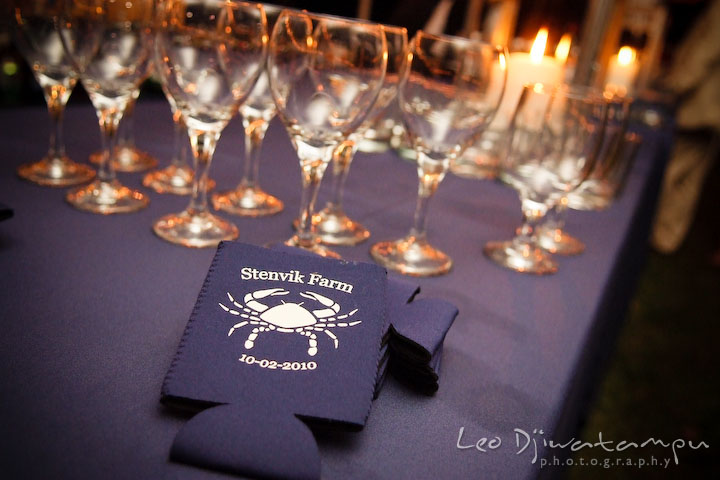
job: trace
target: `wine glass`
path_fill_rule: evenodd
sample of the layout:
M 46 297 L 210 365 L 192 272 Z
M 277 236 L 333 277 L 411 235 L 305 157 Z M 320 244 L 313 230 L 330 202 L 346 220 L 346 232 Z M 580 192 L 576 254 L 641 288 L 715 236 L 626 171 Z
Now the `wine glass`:
M 608 192 L 609 186 L 607 180 L 618 163 L 616 161 L 618 150 L 624 137 L 629 115 L 630 100 L 622 97 L 604 97 L 608 103 L 608 113 L 602 145 L 596 161 L 595 167 L 588 178 L 577 188 L 561 198 L 548 213 L 544 222 L 538 229 L 538 245 L 551 253 L 559 255 L 576 255 L 582 253 L 585 249 L 585 243 L 565 230 L 567 212 L 571 199 L 577 203 L 579 199 L 583 206 L 588 204 L 601 205 L 607 205 L 611 196 Z M 597 97 L 601 95 L 599 91 L 589 88 L 585 94 Z
M 608 101 L 608 118 L 603 146 L 599 155 L 596 167 L 588 180 L 579 188 L 568 195 L 568 207 L 577 210 L 602 210 L 609 206 L 614 197 L 633 155 L 628 155 L 628 150 L 633 151 L 628 146 L 633 144 L 633 134 L 627 134 L 630 116 L 630 111 L 633 101 L 630 97 L 609 96 Z
M 405 65 L 407 58 L 407 32 L 406 28 L 383 25 L 387 45 L 388 57 L 385 78 L 379 94 L 368 116 L 361 126 L 355 131 L 333 152 L 332 169 L 331 197 L 324 208 L 313 215 L 312 219 L 316 233 L 323 243 L 333 245 L 355 245 L 367 239 L 371 234 L 363 225 L 347 216 L 342 205 L 345 183 L 353 158 L 366 131 L 371 128 L 378 117 L 383 114 L 387 107 L 396 96 L 400 80 L 400 75 Z
M 286 243 L 324 256 L 339 257 L 336 253 L 321 245 L 313 229 L 311 218 L 321 179 L 334 151 L 364 120 L 380 91 L 387 63 L 387 48 L 384 34 L 380 25 L 336 17 L 284 10 L 273 29 L 268 60 L 268 68 L 271 90 L 279 115 L 289 134 L 299 157 L 303 189 L 301 199 L 300 216 L 296 232 Z
M 170 166 L 149 172 L 143 177 L 143 185 L 150 188 L 161 194 L 191 195 L 193 187 L 194 170 L 188 159 L 187 154 L 189 144 L 187 130 L 182 118 L 182 114 L 177 105 L 166 84 L 167 75 L 158 74 L 157 77 L 164 95 L 170 106 L 173 122 L 173 151 Z M 154 64 L 155 72 L 166 68 L 157 54 L 157 49 L 155 49 Z M 215 183 L 212 179 L 208 178 L 206 182 L 207 191 L 214 189 Z
M 413 225 L 408 235 L 398 240 L 381 242 L 372 246 L 370 253 L 377 262 L 389 269 L 416 276 L 438 275 L 448 272 L 453 264 L 449 256 L 429 243 L 427 239 L 427 215 L 429 202 L 454 159 L 481 134 L 497 109 L 503 93 L 506 76 L 505 66 L 506 50 L 482 42 L 444 35 L 433 35 L 419 30 L 411 44 L 409 61 L 398 95 L 404 123 L 416 153 L 419 182 L 418 198 Z M 504 68 L 492 68 L 499 64 Z
M 21 165 L 17 171 L 19 176 L 32 182 L 42 185 L 63 187 L 87 182 L 95 176 L 95 171 L 88 166 L 73 162 L 65 153 L 63 138 L 63 115 L 66 103 L 77 81 L 77 73 L 71 60 L 65 52 L 56 25 L 58 18 L 62 11 L 63 2 L 59 0 L 37 0 L 31 1 L 13 0 L 14 36 L 19 50 L 29 64 L 34 76 L 42 88 L 52 123 L 48 152 L 41 161 Z
M 248 98 L 240 107 L 245 136 L 245 150 L 244 173 L 240 182 L 234 190 L 219 193 L 212 195 L 212 202 L 215 209 L 242 216 L 257 217 L 270 215 L 278 213 L 284 209 L 283 202 L 276 197 L 263 191 L 259 184 L 259 171 L 261 147 L 270 122 L 276 116 L 276 108 L 270 90 L 267 69 L 263 70 Z M 272 30 L 282 10 L 282 7 L 264 4 L 268 27 L 268 32 Z
M 500 166 L 504 169 L 504 176 L 519 193 L 523 215 L 523 224 L 513 240 L 502 242 L 489 242 L 484 249 L 484 253 L 501 266 L 521 272 L 540 274 L 557 272 L 557 265 L 550 255 L 539 247 L 537 241 L 537 226 L 542 223 L 547 212 L 564 196 L 582 184 L 592 172 L 603 139 L 608 106 L 603 99 L 589 95 L 584 88 L 566 86 L 553 90 L 541 84 L 533 84 L 524 87 L 510 126 L 510 143 L 509 153 Z
M 195 169 L 192 197 L 188 207 L 182 212 L 165 216 L 154 223 L 153 230 L 160 237 L 170 242 L 190 247 L 213 247 L 223 240 L 237 239 L 238 231 L 236 226 L 210 213 L 207 202 L 207 175 L 218 140 L 224 128 L 250 93 L 265 63 L 267 40 L 266 19 L 262 5 L 221 0 L 178 0 L 165 3 L 160 14 L 161 26 L 155 37 L 157 52 L 160 59 L 159 73 L 182 115 L 192 146 Z
M 111 156 L 116 147 L 118 126 L 135 90 L 144 77 L 146 65 L 150 57 L 150 44 L 154 15 L 154 2 L 150 0 L 135 0 L 124 2 L 108 0 L 72 0 L 67 2 L 60 28 L 64 46 L 80 72 L 81 81 L 89 95 L 99 119 L 103 148 L 103 155 L 96 180 L 86 186 L 74 189 L 66 195 L 66 200 L 75 207 L 88 212 L 105 214 L 133 212 L 147 206 L 149 200 L 146 195 L 123 185 L 117 180 Z
M 143 178 L 143 185 L 152 189 L 159 193 L 169 193 L 179 195 L 189 195 L 192 191 L 193 170 L 187 159 L 187 130 L 182 120 L 182 115 L 170 93 L 161 79 L 162 90 L 171 108 L 173 123 L 173 146 L 171 162 L 167 167 L 149 172 Z

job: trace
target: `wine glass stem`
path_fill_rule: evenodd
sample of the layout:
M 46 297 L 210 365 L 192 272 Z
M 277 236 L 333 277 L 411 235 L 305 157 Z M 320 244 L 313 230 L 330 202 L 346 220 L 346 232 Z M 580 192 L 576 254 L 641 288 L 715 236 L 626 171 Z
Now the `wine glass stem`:
M 436 161 L 431 159 L 421 152 L 418 152 L 418 172 L 419 180 L 418 195 L 413 224 L 409 235 L 416 237 L 419 240 L 425 240 L 427 227 L 427 215 L 430 201 L 444 177 L 448 167 L 448 161 Z
M 47 93 L 47 104 L 52 124 L 49 141 L 48 158 L 52 161 L 61 161 L 65 154 L 63 134 L 63 121 L 65 104 L 67 99 L 67 90 L 65 86 L 61 85 L 52 85 Z
M 565 224 L 567 209 L 567 205 L 568 201 L 567 197 L 563 197 L 551 208 L 552 215 L 548 215 L 548 220 L 546 223 L 547 226 L 553 229 L 563 229 Z
M 187 168 L 187 144 L 184 140 L 184 137 L 187 131 L 182 121 L 179 110 L 178 112 L 173 114 L 174 125 L 173 146 L 173 156 L 171 162 L 171 164 L 177 168 Z
M 301 205 L 299 222 L 296 234 L 300 245 L 310 247 L 314 244 L 315 239 L 310 220 L 312 215 L 320 184 L 324 171 L 327 165 L 326 162 L 317 161 L 315 162 L 309 162 L 302 165 L 302 186 Z
M 187 209 L 189 213 L 195 215 L 207 212 L 208 208 L 207 203 L 207 188 L 208 172 L 212 159 L 220 134 L 219 132 L 206 132 L 193 129 L 189 129 L 188 133 L 190 138 L 193 154 L 195 174 L 193 178 L 193 185 L 191 201 Z
M 118 145 L 123 148 L 128 148 L 130 149 L 134 148 L 134 109 L 137 97 L 134 93 L 128 102 L 124 114 L 121 129 L 120 127 L 118 138 Z
M 117 108 L 108 108 L 100 112 L 100 126 L 103 152 L 97 175 L 101 182 L 112 182 L 116 177 L 111 155 L 116 150 L 118 127 L 123 115 L 123 111 Z
M 258 187 L 259 181 L 259 171 L 261 147 L 269 125 L 268 121 L 261 117 L 251 118 L 243 116 L 243 124 L 246 136 L 245 141 L 245 147 L 246 157 L 244 167 L 244 174 L 239 187 L 254 189 Z
M 331 193 L 331 198 L 327 206 L 336 211 L 341 211 L 345 184 L 354 155 L 356 151 L 356 145 L 354 141 L 348 139 L 342 143 L 333 153 Z
M 522 199 L 522 205 L 523 221 L 515 240 L 522 245 L 530 245 L 535 247 L 537 243 L 537 228 L 542 222 L 547 212 L 547 208 L 544 204 L 527 199 Z

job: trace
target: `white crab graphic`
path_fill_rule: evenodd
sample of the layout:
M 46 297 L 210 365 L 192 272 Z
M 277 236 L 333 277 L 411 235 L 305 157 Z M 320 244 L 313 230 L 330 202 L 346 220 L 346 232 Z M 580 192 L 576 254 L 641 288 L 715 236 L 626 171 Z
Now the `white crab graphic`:
M 333 340 L 335 348 L 338 348 L 338 338 L 328 329 L 338 327 L 350 327 L 363 323 L 359 321 L 349 322 L 337 321 L 346 319 L 357 313 L 357 308 L 346 314 L 336 315 L 340 310 L 340 305 L 332 300 L 317 293 L 308 291 L 299 295 L 305 298 L 314 300 L 327 307 L 310 311 L 302 306 L 306 302 L 295 303 L 283 302 L 279 306 L 269 307 L 257 300 L 272 296 L 286 295 L 291 293 L 281 288 L 272 288 L 249 293 L 244 296 L 244 306 L 236 301 L 231 294 L 227 293 L 228 299 L 237 310 L 220 303 L 219 306 L 225 311 L 233 315 L 246 319 L 232 326 L 228 332 L 228 336 L 232 335 L 234 331 L 249 324 L 255 325 L 245 342 L 245 349 L 252 349 L 259 334 L 266 331 L 275 331 L 285 333 L 296 333 L 308 337 L 308 355 L 313 356 L 317 354 L 317 338 L 315 332 L 323 332 Z

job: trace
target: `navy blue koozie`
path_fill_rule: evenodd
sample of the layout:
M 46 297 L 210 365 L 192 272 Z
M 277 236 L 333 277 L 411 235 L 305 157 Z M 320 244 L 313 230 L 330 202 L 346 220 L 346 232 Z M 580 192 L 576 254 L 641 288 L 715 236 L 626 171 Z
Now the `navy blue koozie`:
M 439 389 L 439 376 L 443 342 L 458 313 L 457 307 L 443 300 L 434 298 L 417 298 L 413 296 L 412 300 L 404 304 L 390 304 L 388 310 L 393 318 L 391 327 L 388 335 L 391 360 L 390 365 L 393 376 L 402 382 L 425 394 L 432 395 Z
M 361 429 L 368 416 L 375 388 L 386 316 L 386 271 L 377 265 L 332 260 L 311 256 L 294 255 L 234 242 L 222 242 L 219 247 L 163 385 L 162 398 L 163 403 L 192 407 L 215 406 L 191 419 L 176 438 L 170 455 L 175 460 L 231 472 L 282 478 L 316 478 L 319 474 L 319 456 L 311 432 L 297 419 L 326 421 L 352 429 Z M 284 451 L 284 461 L 264 465 L 265 450 L 272 447 Z

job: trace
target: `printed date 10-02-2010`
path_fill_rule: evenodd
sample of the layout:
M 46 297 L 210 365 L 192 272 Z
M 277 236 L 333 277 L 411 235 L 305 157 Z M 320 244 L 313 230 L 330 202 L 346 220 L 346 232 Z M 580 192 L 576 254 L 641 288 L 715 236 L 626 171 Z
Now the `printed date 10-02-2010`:
M 253 355 L 242 354 L 238 360 L 248 365 L 256 365 L 262 368 L 275 370 L 298 371 L 316 370 L 317 366 L 316 362 L 312 361 L 306 362 L 279 362 L 275 360 L 263 359 L 256 359 Z

